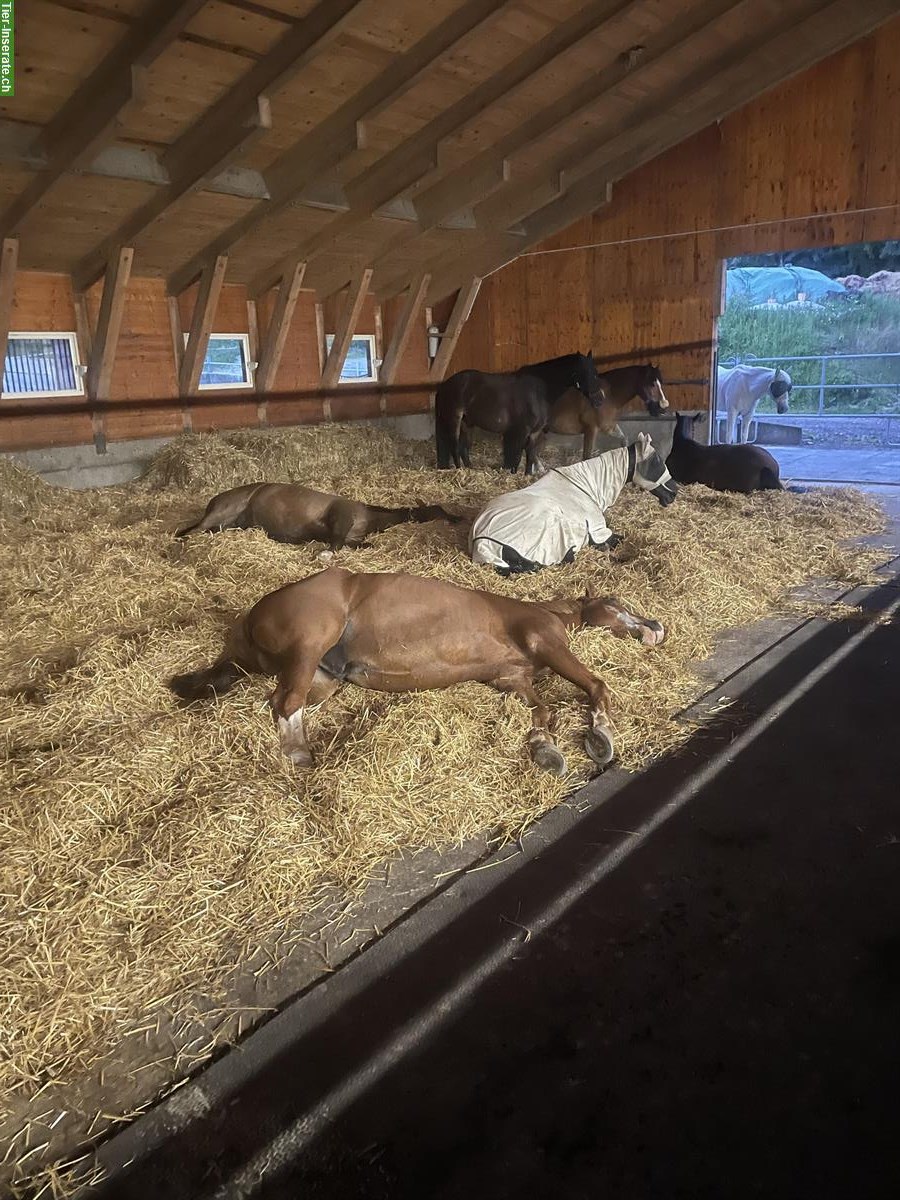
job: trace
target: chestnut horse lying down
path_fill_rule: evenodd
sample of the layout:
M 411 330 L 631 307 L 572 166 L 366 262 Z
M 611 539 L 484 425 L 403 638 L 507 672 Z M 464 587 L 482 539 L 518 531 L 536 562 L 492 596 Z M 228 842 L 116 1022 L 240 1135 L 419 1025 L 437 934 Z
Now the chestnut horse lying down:
M 334 567 L 265 595 L 230 631 L 222 653 L 210 667 L 172 678 L 168 685 L 184 702 L 205 699 L 227 692 L 248 673 L 274 674 L 278 680 L 270 701 L 283 752 L 298 766 L 309 767 L 313 762 L 304 727 L 305 709 L 328 698 L 344 681 L 377 691 L 398 692 L 445 687 L 472 680 L 518 695 L 532 710 L 532 730 L 527 743 L 532 760 L 539 766 L 560 776 L 565 772 L 566 762 L 549 733 L 549 713 L 534 689 L 535 677 L 551 670 L 581 688 L 588 696 L 591 714 L 584 748 L 597 765 L 604 766 L 614 757 L 608 688 L 568 650 L 566 631 L 580 625 L 607 627 L 617 637 L 632 637 L 651 647 L 664 639 L 663 625 L 632 613 L 612 598 L 530 603 L 484 591 L 468 590 L 437 579 L 400 574 L 366 574 Z
M 313 490 L 297 484 L 276 484 L 256 483 L 234 488 L 217 495 L 209 503 L 201 519 L 178 530 L 175 536 L 180 538 L 194 532 L 260 528 L 273 540 L 296 544 L 311 541 L 323 541 L 336 550 L 346 545 L 356 548 L 366 547 L 365 536 L 404 522 L 426 522 L 439 519 L 455 522 L 462 520 L 437 505 L 422 505 L 406 508 L 384 508 Z
M 715 490 L 748 493 L 758 490 L 784 490 L 780 480 L 780 469 L 777 460 L 764 448 L 750 444 L 706 446 L 693 440 L 692 429 L 694 424 L 703 414 L 686 415 L 677 413 L 672 449 L 667 460 L 667 465 L 672 477 L 682 484 L 703 484 Z
M 612 550 L 621 539 L 607 527 L 605 513 L 628 482 L 650 492 L 664 507 L 673 502 L 678 490 L 648 434 L 640 433 L 634 445 L 611 449 L 585 461 L 553 470 L 532 485 L 492 498 L 475 519 L 470 536 L 470 554 L 474 562 L 492 565 L 501 575 L 538 570 L 542 567 L 572 561 L 576 553 L 588 545 L 596 549 Z

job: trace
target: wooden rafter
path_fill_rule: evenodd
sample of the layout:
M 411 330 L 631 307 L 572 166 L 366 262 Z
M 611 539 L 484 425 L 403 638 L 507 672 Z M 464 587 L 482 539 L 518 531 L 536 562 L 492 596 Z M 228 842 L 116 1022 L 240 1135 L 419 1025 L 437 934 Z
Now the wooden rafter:
M 243 125 L 222 128 L 217 139 L 210 138 L 193 158 L 182 162 L 177 173 L 172 176 L 168 185 L 161 188 L 136 210 L 129 214 L 103 243 L 82 258 L 73 271 L 74 286 L 80 291 L 86 290 L 99 278 L 113 247 L 124 242 L 134 241 L 155 221 L 166 214 L 179 202 L 221 171 L 238 152 L 246 150 L 251 143 L 271 127 L 271 112 L 267 97 L 259 96 L 250 121 Z
M 266 394 L 272 390 L 302 285 L 306 264 L 303 260 L 295 260 L 282 279 L 277 298 L 265 336 L 255 380 L 257 393 Z
M 341 373 L 367 292 L 372 273 L 371 268 L 364 268 L 356 272 L 348 288 L 346 298 L 338 321 L 332 346 L 328 353 L 322 375 L 322 383 L 325 388 L 335 387 L 339 382 Z
M 211 256 L 226 252 L 264 220 L 278 214 L 310 184 L 365 143 L 365 122 L 397 100 L 461 41 L 482 25 L 511 0 L 469 0 L 394 62 L 322 123 L 291 146 L 264 172 L 269 197 L 231 225 L 170 276 L 169 288 L 175 295 L 190 284 Z
M 0 248 L 0 386 L 2 386 L 2 376 L 5 362 L 12 311 L 19 246 L 18 239 L 5 237 Z
M 436 383 L 441 382 L 445 376 L 463 328 L 470 314 L 481 286 L 482 278 L 474 277 L 460 289 L 450 315 L 446 329 L 441 338 L 438 352 L 432 364 L 429 374 L 429 381 Z
M 421 311 L 430 281 L 430 275 L 425 273 L 412 283 L 408 289 L 403 307 L 394 330 L 380 370 L 380 381 L 385 384 L 392 384 L 395 380 L 398 367 L 408 345 L 414 324 Z
M 336 242 L 435 168 L 440 144 L 482 115 L 484 111 L 533 77 L 556 58 L 599 29 L 629 5 L 630 0 L 596 0 L 570 18 L 555 27 L 544 37 L 427 124 L 423 128 L 345 186 L 352 211 L 343 214 L 297 248 L 308 260 L 331 249 Z M 280 262 L 258 275 L 251 285 L 254 291 L 264 291 L 274 285 L 282 270 Z M 275 209 L 260 205 L 260 220 Z
M 43 167 L 0 217 L 0 229 L 10 233 L 15 230 L 65 172 L 71 170 L 92 156 L 113 137 L 117 126 L 133 103 L 139 102 L 145 89 L 145 71 L 178 36 L 203 5 L 206 0 L 154 0 L 97 69 L 89 75 L 37 138 L 31 150 L 32 157 L 43 161 Z
M 200 378 L 204 364 L 228 261 L 226 256 L 219 256 L 207 268 L 201 277 L 193 313 L 191 325 L 180 368 L 180 389 L 182 396 L 193 396 L 198 393 Z
M 527 213 L 519 239 L 503 231 L 473 236 L 473 250 L 461 253 L 459 247 L 424 264 L 433 276 L 429 297 L 433 301 L 452 292 L 475 269 L 487 274 L 597 207 L 597 195 L 616 180 L 759 95 L 758 58 L 783 64 L 780 73 L 767 80 L 767 86 L 774 86 L 846 44 L 849 31 L 859 27 L 859 10 L 852 0 L 834 0 L 829 4 L 807 5 L 760 38 L 700 68 L 690 77 L 694 87 L 680 87 L 657 97 L 628 120 L 628 128 L 596 135 L 595 139 L 570 149 L 565 162 L 556 160 L 554 168 L 569 167 L 560 178 L 565 189 L 558 199 L 543 204 L 530 202 L 529 183 L 544 187 L 548 182 L 543 175 L 518 181 L 521 199 L 514 200 L 517 211 Z M 875 0 L 865 19 L 874 28 L 895 6 L 891 0 Z M 408 276 L 401 274 L 377 289 L 382 297 L 404 289 Z
M 92 340 L 92 346 L 86 379 L 87 393 L 92 401 L 104 402 L 110 399 L 112 375 L 134 254 L 132 247 L 121 247 L 111 257 L 106 271 L 96 333 Z

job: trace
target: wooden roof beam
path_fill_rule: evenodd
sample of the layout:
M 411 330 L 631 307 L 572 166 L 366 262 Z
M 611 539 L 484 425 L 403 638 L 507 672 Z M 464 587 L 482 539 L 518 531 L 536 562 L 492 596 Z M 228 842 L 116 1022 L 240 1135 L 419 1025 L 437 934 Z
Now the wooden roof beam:
M 198 394 L 200 379 L 208 348 L 211 333 L 227 267 L 227 257 L 220 256 L 208 265 L 201 278 L 187 341 L 181 361 L 179 380 L 181 396 L 188 397 Z
M 306 267 L 305 261 L 295 259 L 281 280 L 277 298 L 266 333 L 255 378 L 256 392 L 263 394 L 272 391 L 295 309 L 298 301 Z
M 441 143 L 480 116 L 485 110 L 534 76 L 555 59 L 631 7 L 633 0 L 593 0 L 570 18 L 557 25 L 544 37 L 447 109 L 345 186 L 352 210 L 295 249 L 309 259 L 328 251 L 343 237 L 437 166 Z M 260 273 L 253 282 L 253 289 L 266 290 L 281 273 L 281 264 L 274 264 L 270 270 Z M 184 278 L 179 272 L 177 283 Z
M 92 340 L 92 348 L 86 378 L 86 388 L 89 398 L 94 401 L 104 402 L 110 399 L 112 375 L 124 311 L 127 287 L 130 277 L 134 251 L 129 247 L 120 247 L 110 256 L 105 276 L 96 334 Z
M 322 384 L 324 388 L 336 387 L 339 382 L 342 371 L 366 296 L 372 273 L 371 268 L 363 268 L 355 273 L 349 285 L 346 298 L 338 321 L 333 343 L 328 353 L 322 374 Z
M 102 243 L 82 258 L 72 271 L 76 291 L 86 291 L 103 273 L 104 265 L 116 245 L 134 242 L 156 221 L 165 215 L 179 202 L 217 175 L 239 151 L 243 151 L 271 127 L 271 114 L 268 100 L 260 95 L 250 122 L 244 125 L 223 128 L 217 138 L 211 138 L 194 158 L 182 164 L 172 176 L 169 183 L 161 188 L 136 210 L 130 213 Z
M 0 217 L 0 229 L 8 233 L 15 231 L 61 176 L 94 156 L 103 145 L 114 137 L 116 128 L 132 104 L 140 102 L 146 86 L 146 70 L 178 36 L 203 5 L 206 0 L 151 0 L 142 15 L 96 69 L 82 83 L 38 136 L 29 152 L 31 158 L 43 163 L 42 168 Z
M 469 0 L 397 58 L 389 67 L 338 108 L 333 114 L 289 147 L 264 172 L 269 198 L 233 223 L 172 275 L 169 280 L 169 290 L 177 294 L 196 278 L 211 256 L 226 252 L 266 219 L 278 214 L 324 173 L 365 144 L 365 122 L 404 94 L 461 41 L 479 28 L 511 0 Z

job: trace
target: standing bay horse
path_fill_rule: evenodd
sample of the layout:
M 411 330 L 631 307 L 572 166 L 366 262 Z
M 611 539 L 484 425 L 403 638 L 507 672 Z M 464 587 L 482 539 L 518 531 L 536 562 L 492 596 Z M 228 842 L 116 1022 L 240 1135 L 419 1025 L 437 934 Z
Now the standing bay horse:
M 703 414 L 699 413 L 690 415 L 676 413 L 676 424 L 671 452 L 667 460 L 668 469 L 675 480 L 685 485 L 699 483 L 715 490 L 748 493 L 758 490 L 783 490 L 778 462 L 766 449 L 753 445 L 704 445 L 694 440 L 692 431 L 694 424 Z
M 298 544 L 310 541 L 323 541 L 336 550 L 346 545 L 355 548 L 367 547 L 366 536 L 404 522 L 425 522 L 442 519 L 452 522 L 462 520 L 437 505 L 420 505 L 404 508 L 384 508 L 313 490 L 298 484 L 276 484 L 254 483 L 231 489 L 213 497 L 200 519 L 178 530 L 175 537 L 181 538 L 193 532 L 219 532 L 226 529 L 260 528 L 274 541 Z
M 590 407 L 599 408 L 603 399 L 603 389 L 591 354 L 576 353 L 529 365 L 509 373 L 491 373 L 474 370 L 457 372 L 438 386 L 435 399 L 435 428 L 437 463 L 439 468 L 469 466 L 469 429 L 474 426 L 503 435 L 503 468 L 517 472 L 524 450 L 526 457 L 526 474 L 536 474 L 538 467 L 537 444 L 547 427 L 553 405 L 569 388 L 575 388 Z
M 749 439 L 749 428 L 759 402 L 767 392 L 773 397 L 778 414 L 785 414 L 789 408 L 789 397 L 793 386 L 791 378 L 785 370 L 747 365 L 739 365 L 733 368 L 718 368 L 716 405 L 717 411 L 724 409 L 726 416 L 726 442 L 731 445 L 737 441 L 736 433 L 738 417 L 741 421 L 740 442 L 746 444 Z
M 614 756 L 609 693 L 605 683 L 585 667 L 568 649 L 567 630 L 580 625 L 607 627 L 617 637 L 632 637 L 651 647 L 664 639 L 663 625 L 633 614 L 612 598 L 530 603 L 488 592 L 465 589 L 441 580 L 401 574 L 357 574 L 334 567 L 268 594 L 235 623 L 217 660 L 208 668 L 173 677 L 168 684 L 183 701 L 190 702 L 225 693 L 250 672 L 278 677 L 270 701 L 283 752 L 300 768 L 313 765 L 304 725 L 304 709 L 328 698 L 344 681 L 371 690 L 394 692 L 439 688 L 474 680 L 520 697 L 532 711 L 532 727 L 527 746 L 535 764 L 560 776 L 567 766 L 549 731 L 549 713 L 534 689 L 536 676 L 551 670 L 587 693 L 591 714 L 584 747 L 595 763 L 604 767 Z
M 648 435 L 641 433 L 633 446 L 610 449 L 586 461 L 553 470 L 532 485 L 492 498 L 475 519 L 470 536 L 470 553 L 474 562 L 492 565 L 502 575 L 532 571 L 571 560 L 586 546 L 610 551 L 621 539 L 608 528 L 605 514 L 628 482 L 648 491 L 665 507 L 674 501 L 678 489 Z
M 552 409 L 547 431 L 558 434 L 583 435 L 582 461 L 588 460 L 595 452 L 598 433 L 611 434 L 617 429 L 621 410 L 635 395 L 641 398 L 651 416 L 657 417 L 670 406 L 664 391 L 661 370 L 652 363 L 613 369 L 599 375 L 603 398 L 599 408 L 587 404 L 581 395 L 571 391 L 559 399 Z

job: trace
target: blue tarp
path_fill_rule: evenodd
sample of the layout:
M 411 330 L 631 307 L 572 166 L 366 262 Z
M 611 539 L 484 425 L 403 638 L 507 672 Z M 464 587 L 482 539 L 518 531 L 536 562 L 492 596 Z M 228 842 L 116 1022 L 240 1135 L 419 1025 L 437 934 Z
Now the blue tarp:
M 773 296 L 777 303 L 782 304 L 797 300 L 799 293 L 804 293 L 808 301 L 819 301 L 831 295 L 846 293 L 847 289 L 840 283 L 813 269 L 795 266 L 780 267 L 751 267 L 728 269 L 726 280 L 726 304 L 736 301 L 751 304 L 766 304 Z

